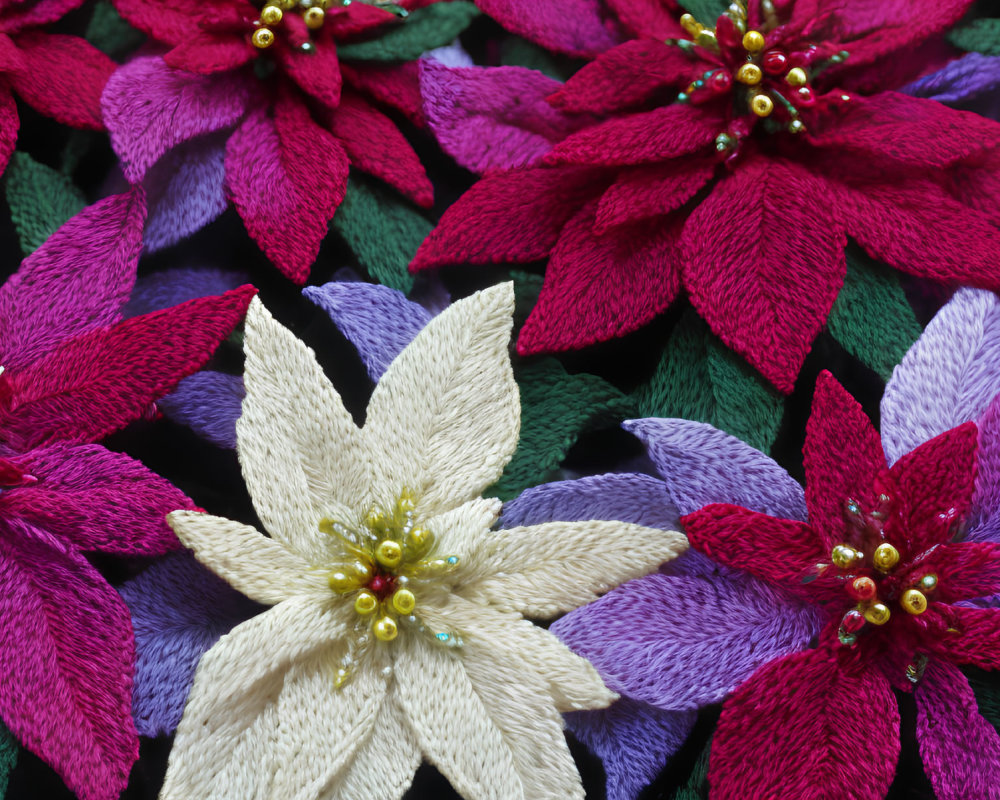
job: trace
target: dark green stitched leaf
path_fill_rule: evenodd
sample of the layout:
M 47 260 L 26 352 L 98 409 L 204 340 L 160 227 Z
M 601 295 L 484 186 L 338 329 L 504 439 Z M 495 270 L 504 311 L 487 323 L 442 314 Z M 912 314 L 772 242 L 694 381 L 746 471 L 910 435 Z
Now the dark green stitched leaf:
M 714 29 L 718 17 L 727 10 L 729 3 L 724 0 L 679 0 L 680 5 L 697 19 L 697 21 L 709 28 Z
M 84 208 L 86 201 L 82 194 L 68 177 L 49 167 L 35 161 L 25 153 L 15 152 L 6 171 L 6 197 L 22 251 L 26 255 L 32 253 L 64 222 Z
M 417 59 L 425 51 L 449 44 L 463 31 L 479 13 L 475 4 L 462 0 L 454 0 L 450 2 L 439 2 L 411 12 L 408 16 L 376 38 L 367 41 L 351 43 L 338 46 L 338 57 L 345 60 L 388 61 L 408 61 Z
M 98 49 L 113 58 L 120 59 L 135 50 L 144 40 L 143 34 L 128 24 L 118 13 L 109 0 L 99 0 L 94 7 L 94 11 L 85 33 L 85 38 Z
M 954 29 L 948 33 L 948 39 L 954 46 L 967 51 L 974 51 L 993 56 L 1000 55 L 1000 18 L 982 18 L 974 20 L 968 24 Z
M 18 745 L 14 737 L 4 725 L 0 722 L 0 800 L 6 795 L 10 773 L 13 769 L 16 763 L 18 751 Z

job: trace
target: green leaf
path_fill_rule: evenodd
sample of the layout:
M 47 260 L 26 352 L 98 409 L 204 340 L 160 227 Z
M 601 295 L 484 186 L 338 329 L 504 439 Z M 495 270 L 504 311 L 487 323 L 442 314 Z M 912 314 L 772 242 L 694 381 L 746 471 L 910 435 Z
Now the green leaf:
M 847 272 L 844 284 L 831 310 L 827 323 L 828 331 L 847 351 L 888 381 L 894 368 L 921 333 L 921 328 L 901 286 L 896 272 L 889 267 L 871 259 L 856 245 L 850 244 L 847 249 Z
M 22 251 L 26 255 L 32 253 L 64 222 L 84 208 L 86 204 L 84 196 L 68 177 L 53 169 L 37 162 L 23 152 L 14 152 L 6 172 L 6 197 Z
M 709 423 L 768 453 L 777 435 L 783 411 L 783 397 L 739 356 L 723 345 L 694 311 L 689 309 L 680 317 L 651 379 L 635 392 L 641 416 L 683 418 Z
M 572 60 L 549 52 L 537 45 L 520 37 L 510 36 L 502 41 L 500 47 L 500 65 L 505 66 L 519 66 L 536 70 L 551 78 L 565 82 L 575 71 L 575 65 Z
M 730 4 L 727 0 L 679 0 L 680 5 L 688 12 L 692 14 L 698 22 L 711 29 L 714 29 L 717 20 L 720 15 L 726 11 Z
M 988 673 L 972 668 L 967 668 L 963 670 L 975 695 L 980 714 L 1000 733 L 1000 685 L 996 676 L 990 677 Z
M 537 274 L 518 270 L 511 270 L 510 277 L 514 283 L 515 300 L 514 321 L 514 330 L 519 331 L 536 304 L 543 284 L 543 277 Z
M 18 745 L 16 740 L 6 727 L 0 722 L 0 799 L 2 799 L 6 794 L 10 772 L 12 771 L 16 763 L 18 752 Z
M 113 58 L 120 59 L 132 52 L 142 43 L 144 38 L 142 33 L 130 26 L 118 13 L 109 0 L 99 0 L 94 7 L 94 11 L 85 33 L 85 38 L 98 49 Z
M 362 266 L 380 283 L 408 294 L 413 286 L 413 277 L 408 271 L 408 266 L 418 247 L 434 226 L 390 190 L 352 174 L 344 201 L 335 214 L 332 225 L 348 244 Z
M 991 56 L 1000 55 L 1000 18 L 980 18 L 960 27 L 955 28 L 949 32 L 947 38 L 953 45 L 962 50 L 979 52 Z
M 633 401 L 619 390 L 601 378 L 587 374 L 569 374 L 556 359 L 546 358 L 529 365 L 520 367 L 516 372 L 521 398 L 521 431 L 517 450 L 498 481 L 483 494 L 509 500 L 525 489 L 549 480 L 579 436 L 589 430 L 615 425 L 636 412 Z
M 687 782 L 676 790 L 671 800 L 708 800 L 708 771 L 711 747 L 711 739 L 709 739 L 694 766 Z
M 408 61 L 417 59 L 426 51 L 449 44 L 463 31 L 479 13 L 475 5 L 465 0 L 454 0 L 450 2 L 439 2 L 413 11 L 396 25 L 388 27 L 380 37 L 365 41 L 338 45 L 337 54 L 340 59 L 378 61 Z

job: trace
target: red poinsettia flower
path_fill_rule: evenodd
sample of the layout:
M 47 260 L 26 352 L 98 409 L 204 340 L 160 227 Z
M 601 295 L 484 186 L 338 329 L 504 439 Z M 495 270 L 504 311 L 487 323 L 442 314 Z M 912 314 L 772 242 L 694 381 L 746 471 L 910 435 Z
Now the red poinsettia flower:
M 432 204 L 432 187 L 419 158 L 387 113 L 397 112 L 417 123 L 421 118 L 416 63 L 379 60 L 340 61 L 337 44 L 365 42 L 400 28 L 409 9 L 428 4 L 423 0 L 382 3 L 279 0 L 255 4 L 247 0 L 113 0 L 124 18 L 157 40 L 172 47 L 162 58 L 138 58 L 117 72 L 104 95 L 105 118 L 127 179 L 140 182 L 150 167 L 171 148 L 183 144 L 204 146 L 191 178 L 202 194 L 214 167 L 216 150 L 224 150 L 225 188 L 250 233 L 270 259 L 292 280 L 305 282 L 333 214 L 345 195 L 349 164 L 384 180 L 423 208 Z M 217 146 L 203 135 L 223 131 L 226 139 Z
M 969 683 L 955 665 L 1000 669 L 1000 544 L 964 535 L 964 523 L 976 488 L 977 426 L 971 422 L 944 432 L 887 466 L 880 438 L 859 405 L 826 371 L 818 381 L 804 449 L 808 522 L 781 519 L 733 505 L 714 504 L 681 518 L 693 546 L 723 564 L 746 571 L 821 608 L 828 621 L 817 647 L 768 662 L 726 699 L 712 746 L 709 776 L 712 797 L 854 797 L 874 800 L 884 796 L 893 778 L 899 750 L 899 713 L 892 689 L 915 693 L 922 755 L 941 797 L 979 797 L 995 779 L 1000 739 L 979 712 Z M 964 764 L 949 758 L 953 739 L 967 734 L 974 743 Z
M 100 106 L 101 92 L 116 66 L 113 61 L 82 38 L 69 35 L 47 33 L 40 27 L 54 22 L 83 4 L 84 0 L 1 0 L 0 5 L 0 171 L 4 170 L 16 143 L 19 124 L 15 95 L 44 115 L 73 127 L 99 130 L 103 128 Z
M 466 262 L 524 262 L 549 258 L 544 287 L 517 345 L 522 354 L 573 349 L 631 332 L 664 310 L 682 289 L 715 332 L 782 390 L 788 392 L 843 283 L 848 235 L 879 260 L 918 276 L 1000 289 L 1000 138 L 998 123 L 889 90 L 912 71 L 912 49 L 939 33 L 969 5 L 968 1 L 891 3 L 877 10 L 866 0 L 845 0 L 832 10 L 813 0 L 735 4 L 712 27 L 635 0 L 631 22 L 644 36 L 607 50 L 548 98 L 551 105 L 584 121 L 584 127 L 564 137 L 526 168 L 490 172 L 451 207 L 415 257 L 412 269 Z

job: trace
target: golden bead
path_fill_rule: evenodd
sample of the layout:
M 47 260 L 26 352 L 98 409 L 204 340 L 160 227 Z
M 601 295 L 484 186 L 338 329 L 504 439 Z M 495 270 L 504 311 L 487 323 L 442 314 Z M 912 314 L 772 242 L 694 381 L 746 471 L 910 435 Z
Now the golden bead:
M 270 26 L 279 24 L 283 17 L 283 12 L 281 8 L 275 5 L 267 5 L 260 11 L 260 20 L 262 24 Z
M 399 589 L 393 594 L 391 602 L 393 608 L 399 613 L 403 615 L 410 615 L 416 606 L 416 599 L 413 593 L 407 589 Z
M 376 638 L 381 641 L 392 641 L 398 636 L 398 625 L 392 617 L 386 616 L 376 621 L 373 627 L 373 631 Z
M 339 668 L 336 673 L 334 681 L 334 688 L 339 689 L 347 682 L 350 677 L 350 672 L 345 668 Z
M 269 47 L 273 44 L 275 38 L 273 33 L 270 29 L 262 27 L 255 30 L 251 37 L 252 43 L 257 49 L 265 49 Z
M 807 81 L 807 76 L 805 71 L 800 67 L 795 67 L 788 71 L 785 79 L 788 84 L 795 87 L 799 87 L 805 85 Z
M 327 578 L 330 589 L 334 592 L 339 594 L 343 594 L 357 589 L 360 584 L 352 571 L 345 569 L 341 569 L 329 573 Z
M 883 572 L 887 572 L 897 565 L 900 559 L 899 551 L 891 544 L 887 542 L 883 542 L 875 550 L 872 556 L 872 563 L 875 568 Z
M 392 569 L 398 566 L 402 559 L 403 552 L 400 543 L 391 539 L 387 539 L 380 542 L 376 548 L 375 553 L 375 557 L 379 564 L 388 569 Z
M 763 49 L 765 45 L 765 38 L 761 32 L 754 30 L 746 31 L 742 39 L 742 45 L 749 53 L 756 53 Z
M 385 527 L 386 523 L 386 518 L 384 514 L 375 510 L 370 510 L 366 516 L 364 525 L 370 530 L 376 531 Z
M 932 573 L 927 573 L 920 580 L 920 588 L 925 592 L 932 592 L 937 588 L 938 580 L 936 574 Z
M 772 113 L 774 106 L 773 102 L 770 97 L 764 94 L 759 94 L 754 96 L 751 102 L 751 109 L 756 116 L 763 117 L 767 117 Z
M 325 18 L 325 13 L 323 9 L 317 6 L 314 6 L 307 9 L 303 15 L 304 22 L 309 29 L 318 29 L 323 25 Z
M 889 608 L 882 603 L 874 603 L 866 608 L 863 613 L 866 620 L 875 625 L 883 625 L 890 619 L 891 613 Z
M 847 545 L 842 544 L 834 547 L 831 553 L 831 559 L 835 565 L 841 569 L 849 569 L 858 565 L 863 559 L 862 553 Z
M 761 82 L 763 75 L 761 68 L 755 64 L 751 63 L 746 63 L 740 67 L 736 74 L 737 81 L 746 85 L 756 85 Z
M 700 31 L 704 29 L 704 26 L 699 23 L 692 14 L 686 13 L 681 16 L 679 21 L 681 26 L 689 35 L 694 36 Z
M 695 36 L 695 43 L 701 47 L 712 50 L 718 50 L 718 44 L 715 32 L 706 28 L 699 31 Z
M 360 586 L 368 583 L 374 575 L 374 571 L 372 565 L 366 561 L 359 559 L 350 564 L 350 570 L 355 576 Z
M 280 6 L 283 10 L 287 11 L 293 9 L 297 4 L 298 0 L 276 0 L 276 4 Z
M 358 614 L 365 615 L 373 613 L 376 609 L 378 605 L 377 597 L 372 593 L 368 591 L 362 591 L 356 597 L 354 605 L 355 610 Z
M 434 542 L 434 534 L 429 530 L 422 527 L 413 527 L 405 536 L 405 545 L 411 556 L 418 558 L 427 552 Z
M 923 613 L 927 608 L 927 599 L 923 593 L 916 589 L 909 589 L 903 593 L 901 600 L 901 604 L 904 610 L 913 615 L 918 615 Z

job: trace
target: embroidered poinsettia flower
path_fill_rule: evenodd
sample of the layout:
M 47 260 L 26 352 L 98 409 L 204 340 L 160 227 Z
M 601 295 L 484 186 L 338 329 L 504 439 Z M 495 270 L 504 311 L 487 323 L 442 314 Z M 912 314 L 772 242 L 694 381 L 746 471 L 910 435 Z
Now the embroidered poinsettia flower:
M 475 8 L 467 3 L 429 4 L 420 0 L 391 3 L 268 2 L 256 5 L 248 0 L 211 0 L 207 2 L 114 0 L 116 8 L 131 23 L 171 49 L 164 55 L 139 57 L 116 71 L 103 96 L 104 117 L 127 180 L 134 183 L 148 179 L 171 210 L 172 224 L 156 242 L 161 247 L 203 226 L 232 202 L 254 240 L 283 273 L 298 283 L 304 283 L 336 209 L 344 198 L 350 165 L 384 181 L 421 207 L 432 205 L 432 187 L 420 160 L 390 115 L 421 123 L 416 56 L 406 32 L 419 15 L 428 46 L 447 43 L 468 23 Z
M 83 4 L 84 0 L 9 0 L 0 5 L 0 126 L 0 173 L 4 169 L 15 147 L 20 121 L 14 97 L 19 98 L 40 113 L 72 127 L 96 130 L 103 129 L 100 105 L 101 92 L 116 66 L 111 59 L 79 36 L 48 32 L 45 28 Z
M 371 396 L 364 427 L 358 428 L 308 348 L 253 301 L 246 320 L 246 397 L 237 429 L 240 460 L 255 508 L 270 537 L 248 526 L 197 512 L 170 514 L 169 523 L 198 558 L 250 598 L 272 607 L 224 635 L 201 660 L 174 743 L 161 798 L 234 797 L 263 792 L 281 797 L 400 797 L 424 755 L 468 798 L 583 797 L 583 790 L 563 735 L 559 710 L 601 707 L 614 698 L 588 663 L 523 617 L 546 618 L 585 602 L 623 580 L 645 573 L 685 549 L 681 534 L 603 520 L 492 531 L 500 502 L 479 496 L 499 475 L 518 441 L 519 401 L 507 350 L 512 322 L 513 290 L 508 283 L 455 303 L 428 323 L 387 369 Z
M 997 207 L 982 197 L 995 197 L 1000 180 L 995 163 L 1000 130 L 996 122 L 892 90 L 911 74 L 909 53 L 940 33 L 969 6 L 967 1 L 897 5 L 873 22 L 868 2 L 844 2 L 831 11 L 810 0 L 734 5 L 712 25 L 662 9 L 656 19 L 672 19 L 667 34 L 658 22 L 640 30 L 641 37 L 606 51 L 547 98 L 566 115 L 599 117 L 550 146 L 541 135 L 504 135 L 518 109 L 510 104 L 491 109 L 472 92 L 473 72 L 484 86 L 492 80 L 490 70 L 455 70 L 463 97 L 456 101 L 448 69 L 426 70 L 423 89 L 430 119 L 453 106 L 465 117 L 493 120 L 496 141 L 525 144 L 528 167 L 491 170 L 447 211 L 410 266 L 418 270 L 450 264 L 548 261 L 542 293 L 517 342 L 520 354 L 574 349 L 632 332 L 666 309 L 683 289 L 713 331 L 782 391 L 788 392 L 844 281 L 847 236 L 880 261 L 923 278 L 999 288 Z M 510 166 L 517 154 L 498 146 L 497 167 Z

